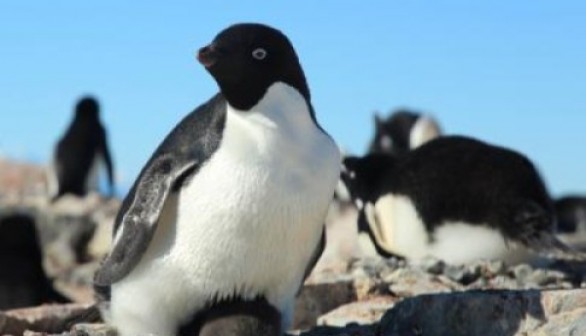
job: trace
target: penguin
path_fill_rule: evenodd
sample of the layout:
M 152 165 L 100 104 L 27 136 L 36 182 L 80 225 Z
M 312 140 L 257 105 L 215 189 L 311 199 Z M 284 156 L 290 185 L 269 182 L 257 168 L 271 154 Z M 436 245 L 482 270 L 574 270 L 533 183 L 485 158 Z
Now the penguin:
M 220 92 L 185 117 L 165 138 L 143 168 L 123 203 L 115 221 L 113 248 L 96 273 L 94 280 L 96 290 L 105 299 L 101 305 L 105 319 L 118 330 L 121 336 L 140 335 L 182 335 L 181 330 L 218 303 L 239 299 L 257 307 L 256 299 L 267 300 L 258 311 L 266 311 L 267 304 L 278 312 L 280 333 L 291 326 L 295 297 L 304 279 L 317 261 L 325 244 L 324 221 L 341 170 L 341 159 L 337 144 L 318 124 L 311 102 L 309 88 L 297 55 L 289 39 L 277 29 L 259 23 L 239 23 L 222 30 L 210 44 L 200 49 L 197 58 L 218 85 Z
M 112 195 L 114 186 L 113 165 L 107 141 L 106 131 L 99 118 L 99 104 L 95 98 L 87 96 L 79 100 L 75 108 L 74 118 L 65 133 L 55 146 L 52 168 L 51 172 L 50 191 L 53 201 L 66 194 L 71 194 L 82 198 L 91 190 L 98 190 L 98 174 L 102 164 L 105 166 L 109 185 L 109 194 Z
M 416 261 L 428 256 L 432 256 L 453 264 L 460 264 L 479 259 L 498 259 L 513 263 L 531 260 L 530 250 L 549 257 L 574 260 L 583 259 L 582 255 L 567 246 L 554 236 L 555 216 L 552 202 L 545 185 L 533 163 L 525 156 L 512 150 L 496 146 L 471 138 L 459 136 L 444 136 L 431 141 L 400 157 L 383 154 L 372 154 L 362 157 L 349 157 L 344 160 L 342 178 L 359 210 L 358 229 L 360 233 L 369 235 L 377 252 L 384 257 L 396 256 Z
M 442 131 L 438 123 L 434 118 L 411 111 L 402 109 L 393 113 L 386 119 L 382 118 L 378 113 L 374 113 L 374 118 L 375 134 L 369 145 L 368 153 L 385 153 L 395 155 L 402 155 L 441 135 Z
M 555 200 L 554 205 L 558 220 L 558 224 L 557 228 L 559 233 L 564 234 L 577 234 L 586 232 L 586 197 L 577 195 L 566 195 L 568 196 L 561 197 Z
M 28 215 L 15 213 L 4 215 L 0 218 L 0 273 L 0 310 L 4 310 L 35 306 L 45 303 L 64 303 L 70 301 L 54 289 L 52 282 L 47 276 L 43 268 L 43 258 L 34 218 Z

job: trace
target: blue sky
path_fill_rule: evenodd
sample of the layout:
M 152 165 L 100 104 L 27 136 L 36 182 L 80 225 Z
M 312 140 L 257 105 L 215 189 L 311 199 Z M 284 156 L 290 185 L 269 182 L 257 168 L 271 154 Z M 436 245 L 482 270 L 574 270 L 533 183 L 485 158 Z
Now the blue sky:
M 586 192 L 586 24 L 586 1 L 405 1 L 247 1 L 233 2 L 157 1 L 21 1 L 0 3 L 0 151 L 4 156 L 44 163 L 49 157 L 54 144 L 70 120 L 76 99 L 87 93 L 98 96 L 103 108 L 102 118 L 109 131 L 111 145 L 122 190 L 127 188 L 159 142 L 182 117 L 217 91 L 215 82 L 194 59 L 195 51 L 208 42 L 223 28 L 235 22 L 260 22 L 275 26 L 285 32 L 295 45 L 308 78 L 318 119 L 340 144 L 355 153 L 362 153 L 372 132 L 372 114 L 375 109 L 385 113 L 398 107 L 410 107 L 435 115 L 447 133 L 465 134 L 518 150 L 528 155 L 538 166 L 554 195 L 571 192 Z

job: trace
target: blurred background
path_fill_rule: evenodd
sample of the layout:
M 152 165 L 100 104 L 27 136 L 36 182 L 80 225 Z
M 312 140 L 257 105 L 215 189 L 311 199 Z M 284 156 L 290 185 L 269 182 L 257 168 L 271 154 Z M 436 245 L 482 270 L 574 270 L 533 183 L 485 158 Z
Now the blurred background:
M 172 3 L 116 1 L 106 0 L 98 2 L 49 1 L 2 2 L 0 9 L 0 157 L 43 164 L 50 160 L 54 145 L 70 122 L 75 104 L 82 95 L 91 94 L 99 100 L 116 169 L 118 193 L 123 196 L 155 147 L 178 121 L 217 91 L 216 83 L 195 60 L 195 52 L 228 25 L 238 22 L 262 22 L 279 28 L 289 36 L 297 50 L 308 79 L 317 116 L 323 127 L 349 152 L 362 154 L 373 131 L 372 115 L 376 110 L 385 115 L 397 108 L 405 107 L 434 115 L 448 134 L 465 134 L 524 152 L 538 165 L 553 194 L 583 192 L 586 188 L 586 19 L 586 1 L 562 1 L 392 1 L 369 4 L 361 2 L 320 1 L 319 6 L 312 1 L 267 2 L 249 1 L 239 3 L 178 1 Z

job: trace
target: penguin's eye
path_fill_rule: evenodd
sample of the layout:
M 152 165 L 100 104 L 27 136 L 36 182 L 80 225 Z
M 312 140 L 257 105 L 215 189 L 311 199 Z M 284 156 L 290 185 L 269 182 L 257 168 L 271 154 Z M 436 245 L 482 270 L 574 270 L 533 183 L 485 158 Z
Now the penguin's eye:
M 267 55 L 267 51 L 265 49 L 261 48 L 257 48 L 251 52 L 253 57 L 254 58 L 258 60 L 262 60 L 265 59 Z

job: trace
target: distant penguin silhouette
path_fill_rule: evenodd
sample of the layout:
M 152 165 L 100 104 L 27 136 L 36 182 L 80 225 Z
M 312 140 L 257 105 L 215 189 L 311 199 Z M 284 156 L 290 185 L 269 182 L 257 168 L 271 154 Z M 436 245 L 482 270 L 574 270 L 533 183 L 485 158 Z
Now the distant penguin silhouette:
M 441 135 L 442 132 L 438 124 L 433 118 L 408 110 L 398 110 L 385 119 L 375 113 L 374 117 L 375 133 L 368 150 L 369 153 L 378 153 L 398 155 L 404 154 Z
M 90 190 L 97 190 L 99 168 L 101 164 L 105 164 L 111 195 L 114 187 L 113 164 L 107 142 L 106 132 L 99 118 L 99 104 L 93 97 L 84 97 L 77 104 L 73 121 L 61 139 L 57 142 L 53 160 L 53 180 L 50 187 L 53 201 L 66 194 L 71 194 L 82 197 Z
M 0 310 L 28 307 L 50 302 L 68 302 L 65 298 L 54 290 L 50 280 L 46 276 L 42 267 L 43 259 L 33 218 L 26 215 L 10 215 L 0 218 Z
M 345 159 L 342 179 L 360 211 L 358 222 L 359 234 L 369 234 L 378 253 L 386 257 L 399 255 L 414 260 L 432 256 L 451 263 L 463 263 L 478 259 L 501 259 L 511 263 L 531 260 L 529 249 L 549 257 L 571 260 L 584 260 L 584 255 L 571 249 L 554 236 L 555 220 L 553 205 L 546 188 L 534 165 L 523 155 L 505 148 L 490 145 L 474 139 L 456 136 L 444 136 L 431 141 L 402 156 L 371 154 L 361 158 L 351 157 Z

